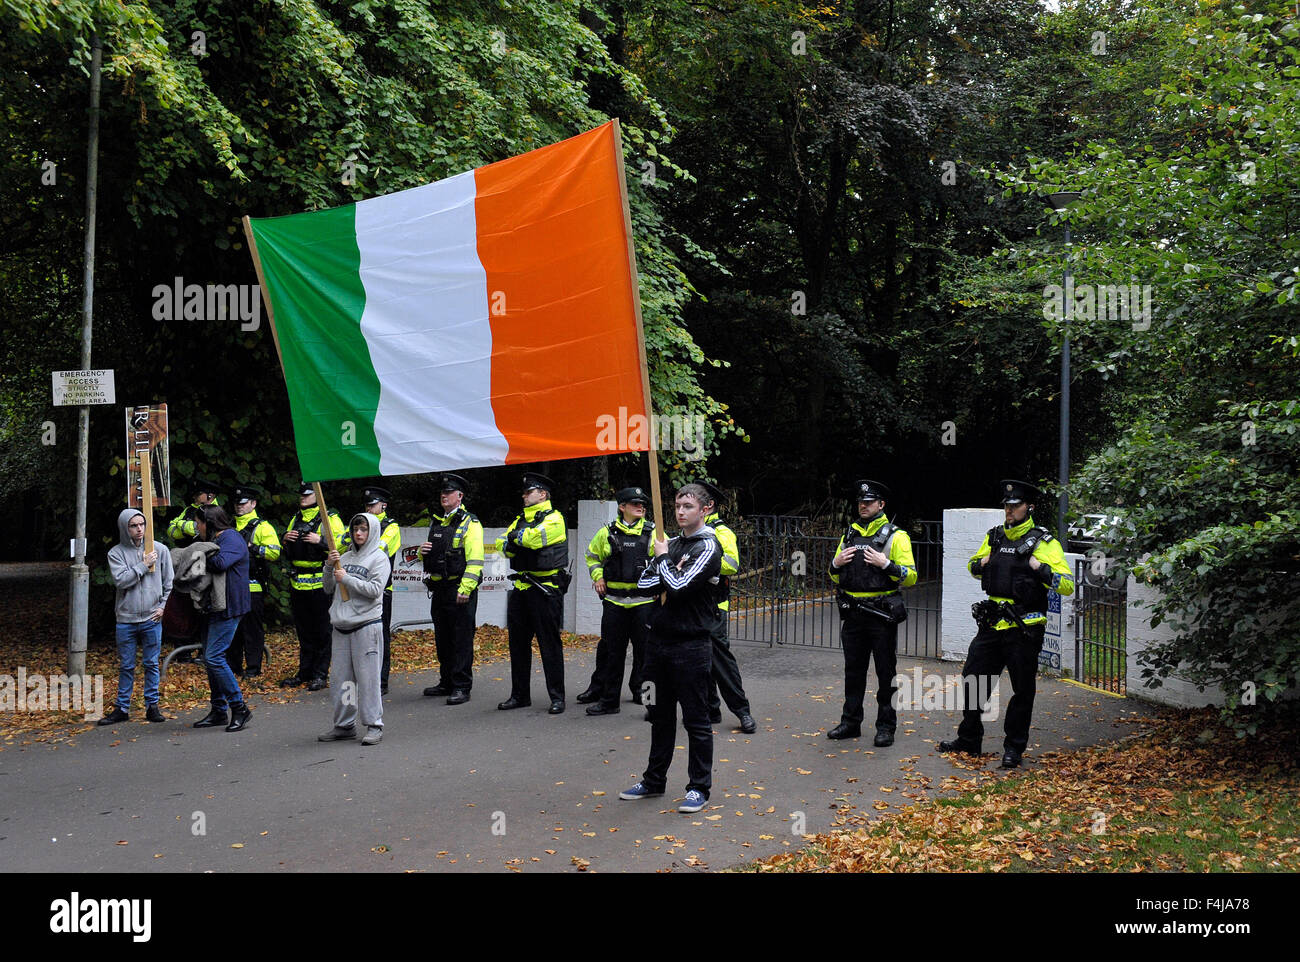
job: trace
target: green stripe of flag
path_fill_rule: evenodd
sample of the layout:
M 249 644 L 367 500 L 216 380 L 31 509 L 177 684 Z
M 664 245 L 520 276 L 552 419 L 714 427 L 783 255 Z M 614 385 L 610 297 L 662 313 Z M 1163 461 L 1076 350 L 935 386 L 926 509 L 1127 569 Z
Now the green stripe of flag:
M 273 309 L 291 407 L 297 451 L 305 480 L 376 475 L 379 471 L 379 448 L 373 427 L 381 389 L 360 324 L 366 298 L 360 275 L 360 259 L 355 226 L 355 204 L 327 210 L 251 221 L 263 274 Z

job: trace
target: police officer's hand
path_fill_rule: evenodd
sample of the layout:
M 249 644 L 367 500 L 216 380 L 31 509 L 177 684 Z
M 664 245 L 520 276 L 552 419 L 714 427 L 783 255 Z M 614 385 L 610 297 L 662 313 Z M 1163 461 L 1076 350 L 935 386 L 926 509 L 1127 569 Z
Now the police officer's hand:
M 327 560 L 331 565 L 339 562 L 341 556 L 336 547 L 328 553 Z
M 319 544 L 322 540 L 319 534 L 313 531 L 304 535 L 304 540 L 309 543 L 314 544 Z
M 157 550 L 156 549 L 147 553 L 143 557 L 143 561 L 147 567 L 151 567 L 156 564 L 158 556 Z
M 431 550 L 432 544 L 430 541 L 426 541 L 419 546 L 417 550 L 418 554 L 422 556 L 426 554 Z
M 459 606 L 467 603 L 469 599 L 469 595 L 462 593 L 458 593 L 456 598 L 456 602 Z
M 1029 562 L 1031 569 L 1035 571 L 1042 567 L 1042 562 L 1035 557 L 1031 556 Z
M 836 567 L 842 567 L 846 565 L 850 562 L 857 551 L 857 547 L 851 546 L 847 546 L 835 556 L 833 563 Z
M 877 550 L 869 546 L 863 546 L 863 555 L 867 563 L 882 569 L 888 566 L 890 562 L 888 556 Z
M 594 588 L 599 597 L 604 598 L 606 593 L 606 583 L 603 578 L 596 580 L 593 584 Z
M 295 529 L 290 529 L 284 534 L 284 541 L 291 542 L 299 540 L 299 532 Z

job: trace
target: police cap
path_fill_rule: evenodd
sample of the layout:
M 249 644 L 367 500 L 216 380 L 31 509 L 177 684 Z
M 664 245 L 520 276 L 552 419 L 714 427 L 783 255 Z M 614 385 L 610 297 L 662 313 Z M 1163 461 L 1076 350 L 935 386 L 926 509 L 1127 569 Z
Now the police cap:
M 638 503 L 649 508 L 650 501 L 648 496 L 644 490 L 639 487 L 633 486 L 622 489 L 616 493 L 615 498 L 618 504 L 631 503 Z
M 1041 502 L 1043 496 L 1041 491 L 1033 485 L 1026 482 L 1012 479 L 1005 479 L 1000 482 L 999 492 L 1002 504 L 1018 504 L 1024 502 L 1037 505 Z
M 705 489 L 712 501 L 715 508 L 720 508 L 725 504 L 726 500 L 725 496 L 720 488 L 709 482 L 698 478 L 694 483 L 699 485 Z
M 855 482 L 853 493 L 853 499 L 858 502 L 881 500 L 887 501 L 892 497 L 892 493 L 888 487 L 880 482 L 862 479 Z
M 313 484 L 304 480 L 300 482 L 298 490 L 300 496 L 311 495 L 315 494 Z
M 368 506 L 372 504 L 382 502 L 386 503 L 390 501 L 391 496 L 388 490 L 384 488 L 376 486 L 371 486 L 363 489 L 363 503 Z
M 215 495 L 221 492 L 222 486 L 209 478 L 195 478 L 189 487 L 194 496 L 204 493 L 209 493 Z
M 548 495 L 553 494 L 555 490 L 555 484 L 551 479 L 544 475 L 534 472 L 525 472 L 522 480 L 524 493 L 535 488 L 541 488 L 547 491 Z
M 459 491 L 464 494 L 468 494 L 468 482 L 462 477 L 453 473 L 446 473 L 441 476 L 440 483 L 440 493 L 446 493 L 454 491 Z
M 258 500 L 262 495 L 261 489 L 255 486 L 248 484 L 243 484 L 234 488 L 231 495 L 232 501 L 236 504 L 241 504 L 251 500 Z

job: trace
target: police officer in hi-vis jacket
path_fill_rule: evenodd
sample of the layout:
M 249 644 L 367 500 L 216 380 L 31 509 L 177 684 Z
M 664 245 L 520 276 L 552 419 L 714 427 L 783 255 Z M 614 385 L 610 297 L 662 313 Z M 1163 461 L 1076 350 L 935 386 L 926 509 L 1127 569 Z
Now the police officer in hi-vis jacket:
M 439 684 L 423 689 L 424 696 L 447 696 L 446 705 L 458 705 L 469 701 L 472 687 L 473 650 L 479 585 L 481 581 L 484 555 L 482 526 L 477 517 L 468 511 L 463 502 L 468 490 L 468 483 L 459 475 L 447 473 L 440 480 L 440 503 L 442 514 L 433 514 L 427 540 L 417 549 L 422 557 L 426 584 L 432 593 L 430 618 L 434 625 L 436 649 L 440 671 Z
M 636 583 L 653 555 L 651 544 L 655 527 L 646 517 L 650 497 L 639 486 L 621 489 L 615 496 L 620 516 L 597 530 L 586 549 L 586 560 L 594 589 L 602 600 L 601 634 L 596 653 L 596 663 L 588 689 L 576 697 L 579 703 L 595 702 L 585 710 L 588 715 L 614 714 L 620 711 L 619 695 L 622 686 L 627 647 L 631 642 L 633 657 L 630 685 L 633 701 L 640 705 L 648 613 L 653 597 L 639 590 Z
M 555 715 L 565 711 L 564 663 L 560 630 L 563 614 L 563 596 L 568 586 L 569 549 L 565 519 L 550 503 L 555 483 L 543 475 L 530 471 L 523 476 L 523 512 L 514 519 L 494 545 L 508 559 L 512 572 L 512 587 L 507 600 L 507 625 L 511 663 L 511 695 L 497 706 L 501 711 L 531 706 L 531 653 L 533 636 L 537 638 L 550 703 L 548 713 Z
M 860 737 L 866 680 L 870 660 L 876 663 L 878 709 L 875 724 L 874 746 L 883 748 L 893 744 L 896 726 L 895 691 L 897 632 L 906 610 L 899 590 L 916 584 L 917 574 L 909 535 L 891 523 L 884 510 L 891 495 L 888 487 L 876 481 L 859 480 L 854 489 L 858 518 L 842 536 L 830 568 L 830 578 L 837 586 L 837 600 L 842 619 L 841 636 L 845 668 L 844 701 L 840 723 L 826 734 L 833 740 Z
M 1044 642 L 1049 589 L 1068 597 L 1076 588 L 1061 545 L 1044 527 L 1036 526 L 1032 516 L 1035 505 L 1042 502 L 1042 492 L 1024 481 L 1004 480 L 1000 485 L 1006 523 L 990 529 L 968 565 L 972 576 L 979 579 L 988 598 L 972 607 L 979 629 L 971 644 L 962 673 L 967 701 L 956 739 L 939 743 L 939 752 L 981 753 L 983 730 L 981 712 L 1005 666 L 1014 692 L 1006 711 L 1003 768 L 1018 768 L 1027 745 L 1035 694 L 1038 657 Z M 974 677 L 977 696 L 972 700 L 970 679 Z

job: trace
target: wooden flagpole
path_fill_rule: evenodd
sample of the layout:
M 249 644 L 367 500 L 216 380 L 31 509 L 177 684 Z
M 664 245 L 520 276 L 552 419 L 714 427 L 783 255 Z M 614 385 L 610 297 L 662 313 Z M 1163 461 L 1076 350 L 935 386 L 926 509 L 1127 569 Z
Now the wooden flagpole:
M 279 360 L 284 373 L 283 360 L 274 319 L 274 314 L 267 287 L 249 216 L 245 215 L 242 220 L 246 237 L 258 280 L 263 302 Z
M 315 493 L 322 523 L 322 537 L 329 551 L 335 550 L 335 543 L 331 525 L 329 523 L 328 511 L 320 482 L 313 482 L 312 486 Z M 350 597 L 346 587 L 339 581 L 337 585 L 342 601 L 348 601 Z M 334 566 L 336 575 L 342 572 L 341 563 L 336 562 Z
M 639 290 L 639 280 L 628 197 L 619 118 L 615 117 L 612 121 L 615 140 L 615 151 L 617 180 L 622 202 L 632 295 L 636 324 L 637 342 L 645 409 L 649 425 L 649 466 L 652 500 L 659 514 L 656 539 L 665 542 L 668 518 L 665 514 L 661 495 L 659 467 L 657 453 L 657 432 L 653 430 L 654 422 Z
M 141 480 L 141 494 L 142 510 L 145 520 L 145 532 L 143 546 L 145 555 L 154 550 L 154 534 L 153 501 L 150 452 L 148 448 L 141 448 L 138 452 L 138 468 Z M 150 565 L 148 571 L 154 571 L 154 565 Z

